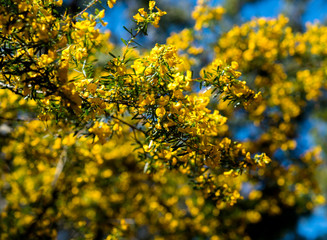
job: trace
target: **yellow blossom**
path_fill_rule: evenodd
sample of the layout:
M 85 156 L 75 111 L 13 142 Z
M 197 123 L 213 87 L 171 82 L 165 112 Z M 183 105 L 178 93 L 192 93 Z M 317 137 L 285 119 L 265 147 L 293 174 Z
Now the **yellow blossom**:
M 139 24 L 139 22 L 143 22 L 145 19 L 138 13 L 132 17 L 138 22 Z
M 152 11 L 156 3 L 155 1 L 149 1 L 149 10 Z
M 156 115 L 160 118 L 162 118 L 166 113 L 166 111 L 164 107 L 160 107 L 156 109 Z
M 114 8 L 113 7 L 116 2 L 116 0 L 107 0 L 107 3 L 110 8 Z

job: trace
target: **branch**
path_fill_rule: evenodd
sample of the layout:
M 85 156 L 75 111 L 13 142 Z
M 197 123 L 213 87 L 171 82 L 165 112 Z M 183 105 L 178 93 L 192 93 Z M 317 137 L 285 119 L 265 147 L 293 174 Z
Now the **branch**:
M 3 89 L 7 89 L 18 95 L 25 97 L 25 96 L 16 89 L 15 88 L 15 87 L 8 84 L 6 84 L 0 81 L 0 88 Z
M 133 125 L 119 118 L 114 116 L 110 116 L 110 117 L 119 121 L 135 130 L 142 132 L 143 134 L 147 134 L 146 133 L 144 130 L 140 129 Z
M 93 0 L 93 2 L 92 2 L 83 10 L 79 13 L 74 16 L 73 18 L 76 18 L 81 15 L 87 10 L 91 7 L 100 0 Z
M 60 156 L 58 163 L 56 167 L 54 178 L 51 184 L 53 188 L 55 186 L 61 173 L 62 173 L 62 171 L 67 160 L 67 149 L 65 145 L 64 148 Z
M 128 42 L 124 51 L 122 59 L 122 61 L 123 63 L 126 57 L 127 52 L 130 45 L 136 38 L 140 33 L 141 31 L 141 29 L 137 29 L 139 30 L 134 34 L 132 34 L 132 36 L 130 40 Z
M 25 122 L 29 122 L 34 120 L 38 120 L 37 119 L 33 118 L 26 119 L 12 118 L 8 118 L 0 116 L 0 120 L 12 121 Z

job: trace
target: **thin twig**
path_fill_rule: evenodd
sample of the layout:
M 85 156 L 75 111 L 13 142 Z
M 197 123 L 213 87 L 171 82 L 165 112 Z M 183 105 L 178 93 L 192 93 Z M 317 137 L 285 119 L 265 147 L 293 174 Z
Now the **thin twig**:
M 15 88 L 15 87 L 8 84 L 6 84 L 0 81 L 0 88 L 3 89 L 7 89 L 13 92 L 14 93 L 24 97 L 26 97 L 16 89 Z
M 126 56 L 128 49 L 130 45 L 136 38 L 140 33 L 141 31 L 141 29 L 137 29 L 139 30 L 134 34 L 132 34 L 132 36 L 130 40 L 128 42 L 126 46 L 126 48 L 123 54 L 122 61 L 123 63 Z
M 95 0 L 89 4 L 86 8 L 72 18 L 76 18 L 81 15 L 87 10 L 91 7 L 100 0 Z
M 135 141 L 139 144 L 144 152 L 145 152 L 143 146 L 143 145 L 137 137 L 136 134 L 135 130 L 133 128 L 133 133 Z
M 147 133 L 143 130 L 138 128 L 131 124 L 130 124 L 127 122 L 117 117 L 111 115 L 110 117 L 119 121 L 135 130 L 137 130 L 143 133 L 144 134 L 145 134 Z
M 53 188 L 55 186 L 57 182 L 67 160 L 67 148 L 65 145 L 64 148 L 60 156 L 58 163 L 56 167 L 54 178 L 51 184 Z
M 11 121 L 15 121 L 22 122 L 20 121 L 24 122 L 27 121 L 27 122 L 35 120 L 38 120 L 33 118 L 26 119 L 12 118 L 8 118 L 0 116 L 1 121 L 2 120 Z

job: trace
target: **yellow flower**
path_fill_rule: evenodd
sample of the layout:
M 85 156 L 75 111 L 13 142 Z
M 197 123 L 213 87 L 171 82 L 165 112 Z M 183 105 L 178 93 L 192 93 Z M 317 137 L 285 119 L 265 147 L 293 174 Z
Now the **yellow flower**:
M 144 18 L 148 18 L 146 17 L 148 16 L 146 11 L 144 11 L 144 8 L 140 8 L 138 11 Z
M 167 12 L 163 11 L 161 11 L 157 6 L 156 8 L 158 11 L 158 13 L 160 17 L 167 14 Z
M 105 16 L 105 11 L 103 10 L 101 10 L 98 15 L 100 19 L 101 18 L 104 18 Z
M 152 11 L 154 7 L 156 2 L 154 1 L 149 1 L 149 10 Z
M 178 89 L 174 91 L 174 97 L 178 99 L 183 99 L 184 97 L 184 96 L 181 90 Z
M 229 170 L 231 171 L 224 172 L 224 175 L 227 176 L 231 175 L 233 173 L 233 169 Z
M 63 0 L 58 0 L 56 3 L 57 6 L 62 6 Z
M 158 17 L 155 17 L 153 22 L 152 23 L 153 26 L 157 28 L 159 27 L 159 25 L 160 17 L 156 16 Z
M 158 101 L 158 104 L 162 106 L 168 105 L 167 104 L 169 100 L 169 96 L 168 95 L 166 96 L 161 96 Z
M 156 109 L 156 115 L 160 118 L 162 118 L 166 113 L 166 111 L 164 107 L 160 107 Z
M 107 3 L 110 8 L 114 8 L 113 7 L 116 2 L 116 0 L 108 0 Z
M 135 19 L 139 24 L 139 22 L 143 22 L 144 20 L 144 18 L 138 13 L 132 17 Z
M 236 61 L 233 61 L 231 64 L 231 68 L 235 70 L 238 69 L 239 65 Z

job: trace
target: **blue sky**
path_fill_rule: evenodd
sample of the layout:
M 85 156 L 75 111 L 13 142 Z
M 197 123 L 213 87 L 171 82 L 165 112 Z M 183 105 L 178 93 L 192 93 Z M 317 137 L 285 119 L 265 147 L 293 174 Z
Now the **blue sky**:
M 247 21 L 254 17 L 277 17 L 285 7 L 283 0 L 262 0 L 253 3 L 249 3 L 244 6 L 241 12 L 242 18 L 243 21 Z M 128 33 L 123 30 L 121 26 L 128 26 L 131 22 L 128 15 L 128 6 L 124 3 L 118 0 L 114 8 L 107 11 L 105 20 L 109 23 L 107 29 L 111 30 L 113 33 L 118 35 L 123 38 L 127 38 L 129 37 Z M 309 22 L 322 21 L 327 20 L 327 0 L 311 0 L 308 4 L 304 15 L 303 16 L 303 23 Z M 186 0 L 182 1 L 168 0 L 158 0 L 159 3 L 161 1 L 168 2 L 171 4 L 180 6 L 184 4 L 186 10 L 190 12 L 195 5 L 197 0 Z M 220 5 L 224 0 L 213 0 L 210 2 L 214 5 Z
M 284 1 L 278 0 L 265 0 L 263 1 L 259 1 L 255 3 L 249 3 L 243 8 L 242 13 L 244 20 L 250 20 L 253 16 L 260 17 L 262 16 L 267 17 L 276 17 L 280 13 L 284 6 Z M 308 4 L 305 13 L 303 17 L 303 23 L 310 22 L 318 21 L 322 21 L 326 20 L 327 14 L 326 16 L 327 8 L 327 0 L 311 0 Z
M 300 218 L 297 228 L 298 233 L 302 236 L 307 238 L 308 239 L 313 240 L 319 237 L 327 234 L 327 226 L 326 207 L 317 207 L 310 216 Z

